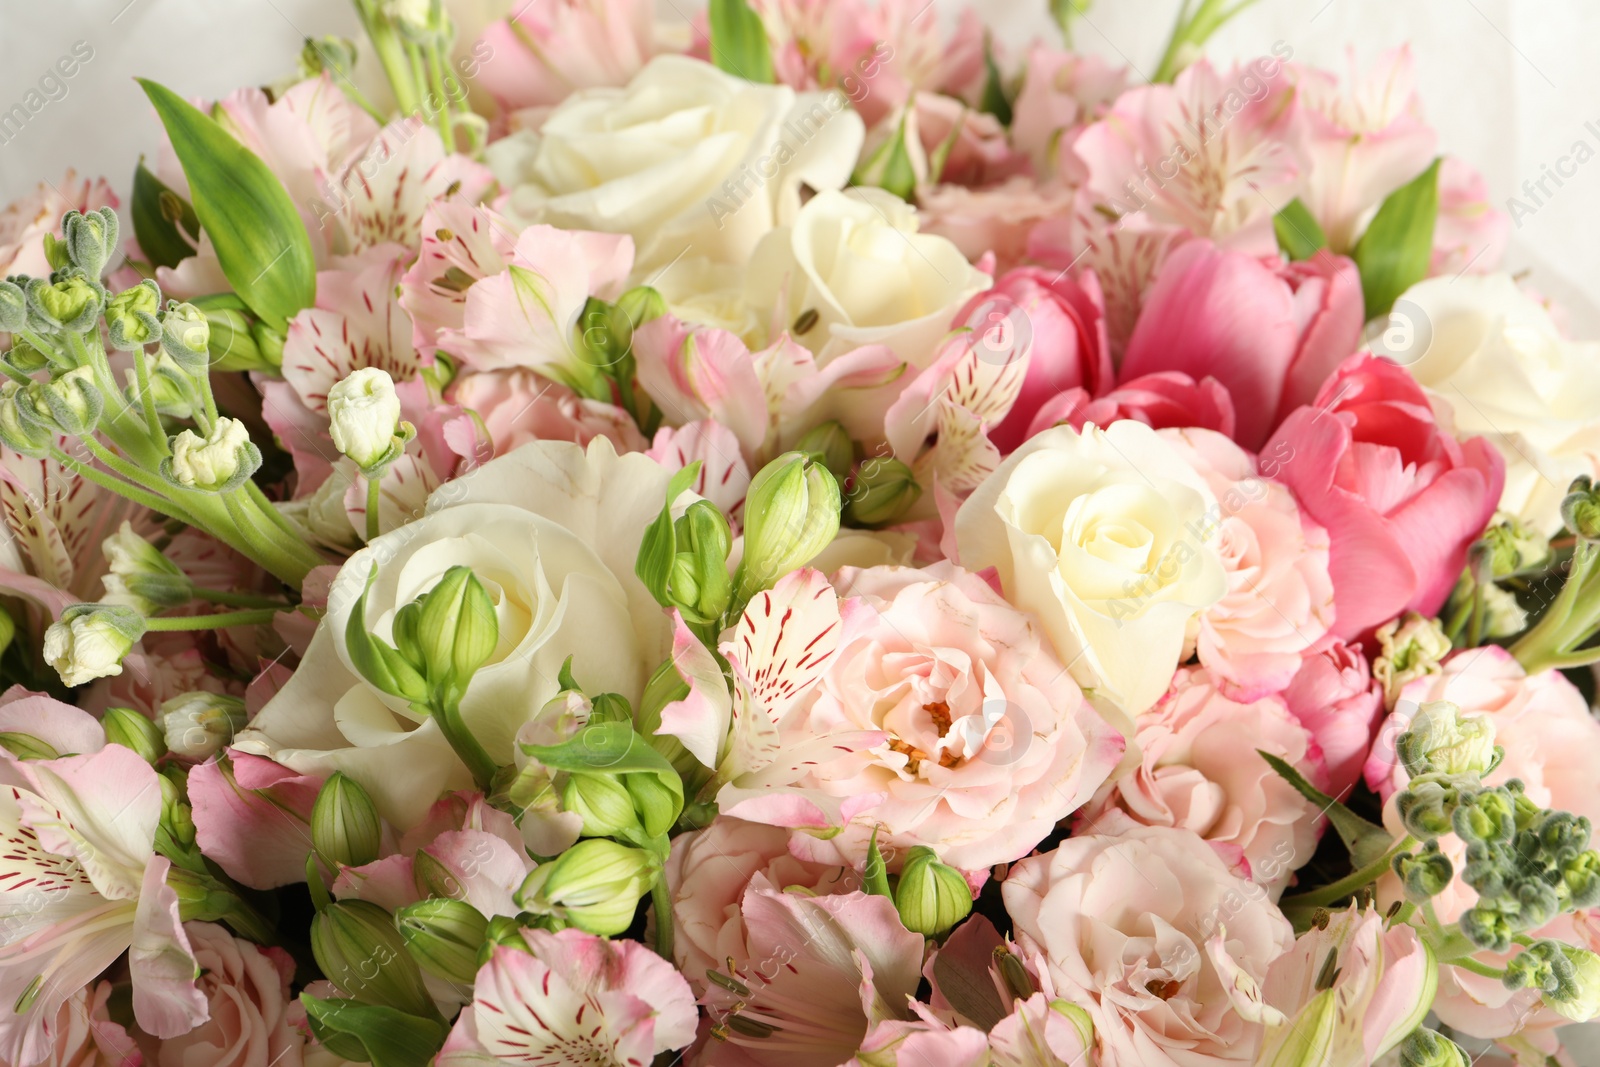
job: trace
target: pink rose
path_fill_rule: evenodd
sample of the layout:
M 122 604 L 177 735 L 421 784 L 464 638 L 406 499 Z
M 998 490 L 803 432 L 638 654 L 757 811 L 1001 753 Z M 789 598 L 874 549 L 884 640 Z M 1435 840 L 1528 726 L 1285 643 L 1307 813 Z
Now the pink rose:
M 1359 647 L 1336 639 L 1326 647 L 1307 655 L 1281 696 L 1291 713 L 1310 731 L 1323 761 L 1330 794 L 1341 797 L 1359 778 L 1384 708 L 1382 684 L 1372 679 L 1368 664 Z
M 1103 304 L 1097 280 L 1091 273 L 1076 279 L 1037 268 L 1023 266 L 1002 275 L 991 289 L 972 298 L 954 321 L 965 324 L 974 309 L 996 296 L 1007 297 L 1024 315 L 1019 331 L 1025 326 L 1031 336 L 1032 352 L 1022 387 L 1008 414 L 990 432 L 990 439 L 1006 454 L 1025 441 L 1039 409 L 1058 394 L 1080 387 L 1097 396 L 1111 387 L 1115 375 L 1105 331 Z
M 44 1059 L 28 1067 L 138 1067 L 145 1062 L 141 1050 L 123 1026 L 111 1020 L 107 1009 L 113 990 L 112 983 L 104 981 L 82 988 L 64 1001 L 53 1022 L 45 1023 L 45 1034 L 51 1048 Z
M 1302 655 L 1322 641 L 1334 620 L 1334 589 L 1328 573 L 1329 543 L 1326 531 L 1302 513 L 1286 487 L 1256 474 L 1257 461 L 1222 434 L 1197 429 L 1165 431 L 1162 436 L 1177 447 L 1207 482 L 1216 499 L 1217 548 L 1228 580 L 1224 598 L 1200 612 L 1197 649 L 1200 662 L 1241 700 L 1282 689 L 1299 669 Z
M 1182 668 L 1164 700 L 1136 720 L 1140 762 L 1106 783 L 1076 818 L 1078 832 L 1114 834 L 1135 824 L 1183 828 L 1214 844 L 1246 877 L 1273 890 L 1281 890 L 1294 870 L 1310 860 L 1317 838 L 1317 810 L 1255 753 L 1259 748 L 1286 761 L 1314 781 L 1321 775 L 1308 733 L 1274 695 L 1245 704 L 1225 697 L 1205 670 Z
M 1099 1067 L 1202 1067 L 1227 1063 L 1252 1064 L 1263 1036 L 1259 1007 L 1245 994 L 1266 978 L 1270 963 L 1293 945 L 1293 930 L 1262 888 L 1237 877 L 1208 844 L 1189 830 L 1139 826 L 1117 836 L 1070 837 L 1054 851 L 1022 860 L 1012 868 L 1001 891 L 1019 943 L 1025 951 L 1042 953 L 1057 995 L 1086 1010 L 1093 1021 Z
M 870 732 L 883 740 L 868 747 L 841 752 L 808 770 L 809 783 L 828 795 L 859 804 L 860 817 L 827 841 L 804 833 L 793 840 L 796 853 L 820 862 L 845 862 L 865 855 L 868 838 L 876 827 L 880 845 L 902 851 L 916 845 L 930 846 L 951 866 L 974 871 L 1023 856 L 1093 793 L 1122 756 L 1124 741 L 1087 703 L 1071 677 L 1051 652 L 1035 620 L 1011 607 L 981 579 L 947 564 L 923 569 L 884 567 L 839 571 L 834 584 L 853 599 L 852 627 L 821 679 L 800 722 L 805 735 L 822 737 Z
M 976 189 L 954 184 L 937 184 L 917 193 L 922 232 L 940 235 L 954 243 L 969 260 L 976 262 L 989 252 L 995 256 L 995 269 L 1007 272 L 1019 266 L 1027 256 L 1028 235 L 1039 221 L 1067 210 L 1072 198 L 1067 190 L 1043 186 L 1020 174 L 994 186 Z
M 1358 347 L 1364 319 L 1359 275 L 1353 263 L 1341 257 L 1318 256 L 1304 262 L 1284 263 L 1275 256 L 1265 260 L 1199 240 L 1186 242 L 1166 259 L 1147 293 L 1119 370 L 1124 380 L 1159 371 L 1180 371 L 1194 378 L 1214 376 L 1230 393 L 1238 420 L 1235 438 L 1253 451 L 1289 412 L 1310 401 L 1329 374 Z
M 477 415 L 491 442 L 494 456 L 504 454 L 531 440 L 568 440 L 585 446 L 596 436 L 609 438 L 619 453 L 644 450 L 647 444 L 632 417 L 615 405 L 579 397 L 568 388 L 522 368 L 482 372 L 465 372 L 452 384 L 451 401 Z M 479 462 L 489 458 L 477 455 Z
M 1056 425 L 1067 424 L 1079 431 L 1088 423 L 1103 427 L 1121 419 L 1132 419 L 1157 429 L 1195 427 L 1214 431 L 1229 437 L 1233 435 L 1236 421 L 1232 401 L 1228 392 L 1215 378 L 1207 377 L 1197 383 L 1186 374 L 1170 371 L 1146 375 L 1121 384 L 1099 397 L 1093 397 L 1082 387 L 1069 389 L 1044 403 L 1037 411 L 1026 435 L 1031 437 Z
M 805 862 L 789 854 L 790 830 L 718 815 L 706 828 L 675 837 L 664 874 L 672 902 L 674 960 L 698 993 L 706 990 L 706 969 L 723 970 L 727 958 L 750 959 L 748 933 L 740 902 L 754 879 L 786 889 L 794 887 L 816 894 L 840 893 L 861 889 L 860 877 L 849 868 Z
M 1316 403 L 1291 413 L 1262 452 L 1282 460 L 1274 477 L 1290 487 L 1304 512 L 1327 529 L 1331 543 L 1329 569 L 1335 588 L 1335 634 L 1349 640 L 1408 609 L 1430 616 L 1440 607 L 1463 569 L 1467 547 L 1485 528 L 1500 497 L 1505 473 L 1505 462 L 1490 444 L 1479 437 L 1460 442 L 1438 426 L 1425 394 L 1404 369 L 1364 351 L 1344 362 L 1317 394 Z
M 263 947 L 232 937 L 223 926 L 191 921 L 185 928 L 194 951 L 199 977 L 196 982 L 209 1007 L 209 1019 L 184 1035 L 163 1039 L 155 1058 L 155 1067 L 257 1067 L 262 1064 L 299 1067 L 304 1038 L 295 1023 L 298 1004 L 289 991 L 296 966 L 286 951 L 275 947 Z

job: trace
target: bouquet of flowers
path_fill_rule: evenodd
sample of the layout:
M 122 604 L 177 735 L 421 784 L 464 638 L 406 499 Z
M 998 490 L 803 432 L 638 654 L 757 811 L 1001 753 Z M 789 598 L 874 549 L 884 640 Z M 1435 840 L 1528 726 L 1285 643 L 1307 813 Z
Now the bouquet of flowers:
M 365 40 L 309 40 L 292 76 L 211 102 L 141 83 L 165 129 L 125 195 L 71 175 L 0 214 L 0 675 L 0 1063 L 35 1064 L 732 1067 L 1321 1067 L 1466 1065 L 1462 1042 L 1519 1064 L 1570 1064 L 1556 1029 L 1600 1014 L 1600 793 L 1591 665 L 1600 652 L 1600 351 L 1563 335 L 1557 309 L 1495 268 L 1508 232 L 1477 173 L 1437 150 L 1403 48 L 1343 77 L 1295 63 L 1289 46 L 1229 67 L 1202 58 L 1205 39 L 1249 1 L 1187 0 L 1152 79 L 1047 42 L 1007 55 L 968 8 L 949 34 L 922 0 L 714 0 L 679 41 L 645 0 L 536 0 L 483 27 L 458 26 L 438 0 L 356 0 Z M 1081 5 L 1058 5 L 1066 41 Z

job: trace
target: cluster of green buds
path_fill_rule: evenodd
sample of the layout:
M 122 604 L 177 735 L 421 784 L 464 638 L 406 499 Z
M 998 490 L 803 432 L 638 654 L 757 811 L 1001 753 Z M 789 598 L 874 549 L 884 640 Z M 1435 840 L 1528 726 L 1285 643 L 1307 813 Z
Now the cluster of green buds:
M 1452 1041 L 1436 1031 L 1420 1026 L 1404 1039 L 1398 1048 L 1400 1067 L 1472 1067 L 1473 1058 Z
M 1527 626 L 1528 614 L 1510 589 L 1498 583 L 1519 580 L 1542 572 L 1552 558 L 1549 540 L 1514 516 L 1502 514 L 1469 549 L 1467 564 L 1441 614 L 1445 632 L 1458 645 L 1475 647 L 1484 639 L 1506 638 L 1519 633 Z
M 795 446 L 797 451 L 809 453 L 831 473 L 841 487 L 843 504 L 842 522 L 852 527 L 874 529 L 889 525 L 903 517 L 921 495 L 922 489 L 910 467 L 893 457 L 875 455 L 862 458 L 862 449 L 840 422 L 830 421 L 817 426 L 805 434 Z
M 893 901 L 902 923 L 908 930 L 929 937 L 939 937 L 966 918 L 972 907 L 972 890 L 961 872 L 941 862 L 934 850 L 925 846 L 914 846 L 909 849 L 898 875 L 890 875 L 875 832 L 869 843 L 863 879 L 864 887 L 869 894 L 887 897 Z

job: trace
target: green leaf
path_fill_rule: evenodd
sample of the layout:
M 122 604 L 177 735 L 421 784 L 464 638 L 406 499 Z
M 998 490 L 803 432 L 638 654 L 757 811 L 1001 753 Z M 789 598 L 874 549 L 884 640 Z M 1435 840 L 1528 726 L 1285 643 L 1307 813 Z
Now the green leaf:
M 1274 216 L 1273 223 L 1279 248 L 1293 261 L 1307 260 L 1327 245 L 1326 235 L 1317 221 L 1299 198 L 1295 198 Z
M 327 999 L 300 994 L 313 1033 L 330 1051 L 343 1058 L 372 1063 L 376 1067 L 427 1067 L 444 1042 L 449 1030 L 440 1022 L 410 1015 L 390 1007 L 365 1004 L 346 999 Z
M 1009 126 L 1013 118 L 1013 106 L 1006 94 L 999 69 L 994 57 L 990 41 L 986 36 L 984 51 L 984 60 L 986 76 L 979 103 L 979 110 L 995 117 L 1002 125 Z
M 1292 766 L 1280 758 L 1264 751 L 1256 750 L 1276 773 L 1316 806 L 1321 814 L 1326 815 L 1350 853 L 1354 864 L 1358 869 L 1381 855 L 1393 845 L 1393 837 L 1385 828 L 1361 817 L 1334 798 L 1322 792 L 1310 783 Z
M 1402 293 L 1425 278 L 1430 264 L 1438 205 L 1437 179 L 1440 162 L 1437 158 L 1422 174 L 1390 195 L 1383 203 L 1353 251 L 1352 256 L 1360 271 L 1365 302 L 1365 315 L 1368 320 L 1387 314 Z
M 867 856 L 863 871 L 863 890 L 870 895 L 880 896 L 892 899 L 893 895 L 888 879 L 886 863 L 877 844 L 877 829 L 875 826 L 870 837 Z
M 316 267 L 308 233 L 285 188 L 263 162 L 219 125 L 169 89 L 151 80 L 139 80 L 168 133 L 190 185 L 195 217 L 211 239 L 223 271 L 235 292 L 265 323 L 281 332 L 296 313 L 313 303 L 316 291 Z
M 718 68 L 754 83 L 772 84 L 775 78 L 769 43 L 761 18 L 745 0 L 710 0 L 708 9 L 711 57 Z
M 662 511 L 645 531 L 636 560 L 635 572 L 660 605 L 669 607 L 673 604 L 668 591 L 670 574 L 677 549 L 672 504 L 695 480 L 701 467 L 701 461 L 694 461 L 674 474 L 669 481 Z
M 135 172 L 132 189 L 131 216 L 136 239 L 147 261 L 154 266 L 172 268 L 194 254 L 200 226 L 192 205 L 167 186 L 148 169 L 141 158 Z
M 553 746 L 520 745 L 522 752 L 550 770 L 572 773 L 619 776 L 626 783 L 626 776 L 639 775 L 653 777 L 672 799 L 670 817 L 663 819 L 667 826 L 675 821 L 683 806 L 684 797 L 682 779 L 670 762 L 627 722 L 614 720 L 598 722 L 592 720 L 575 737 Z

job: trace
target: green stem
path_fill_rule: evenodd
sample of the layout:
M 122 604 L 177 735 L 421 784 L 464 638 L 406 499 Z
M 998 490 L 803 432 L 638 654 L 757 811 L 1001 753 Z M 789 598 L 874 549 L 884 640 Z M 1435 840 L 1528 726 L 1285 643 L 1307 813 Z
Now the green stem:
M 1377 860 L 1365 867 L 1321 888 L 1283 898 L 1282 906 L 1307 907 L 1326 906 L 1354 893 L 1361 888 L 1373 882 L 1390 868 L 1394 857 L 1418 843 L 1408 834 L 1397 842 Z
M 1239 0 L 1231 7 L 1226 7 L 1226 0 L 1199 0 L 1198 8 L 1194 7 L 1193 0 L 1184 0 L 1158 67 L 1151 83 L 1163 83 L 1172 81 L 1213 34 L 1256 0 Z
M 455 148 L 454 125 L 453 120 L 454 104 L 445 86 L 439 46 L 435 43 L 427 49 L 428 74 L 431 91 L 436 94 L 441 102 L 441 107 L 436 117 L 445 152 L 453 152 Z
M 268 624 L 285 608 L 265 609 L 229 612 L 197 616 L 155 617 L 146 619 L 146 630 L 151 631 L 193 631 Z
M 141 347 L 134 351 L 135 372 L 139 390 L 139 403 L 145 417 L 148 432 L 153 442 L 159 442 L 164 451 L 167 447 L 167 437 L 160 423 L 159 414 L 151 398 L 151 383 L 145 349 Z
M 1571 559 L 1567 578 L 1557 596 L 1538 623 L 1511 646 L 1510 650 L 1530 675 L 1552 667 L 1580 666 L 1600 656 L 1600 650 L 1577 650 L 1593 634 L 1600 615 L 1600 573 L 1595 566 L 1600 547 L 1585 541 L 1580 541 Z
M 480 790 L 486 794 L 490 792 L 498 767 L 461 718 L 459 700 L 435 699 L 428 707 L 428 711 L 439 725 L 440 731 L 472 774 Z
M 389 81 L 399 109 L 402 113 L 409 113 L 416 107 L 416 88 L 407 71 L 405 54 L 394 28 L 388 23 L 373 0 L 354 0 L 363 25 Z
M 26 386 L 34 383 L 34 379 L 19 369 L 0 359 L 0 373 L 20 385 Z
M 268 597 L 195 587 L 193 591 L 194 598 L 210 603 L 226 606 L 244 608 L 271 608 L 281 611 L 292 610 L 292 606 L 281 600 Z
M 156 496 L 133 484 L 106 474 L 76 459 L 58 448 L 52 447 L 52 453 L 57 462 L 86 480 L 104 489 L 122 496 L 149 509 L 190 525 L 199 525 L 182 508 L 165 498 Z
M 652 901 L 656 924 L 655 937 L 655 949 L 657 954 L 671 963 L 674 958 L 674 945 L 675 935 L 670 893 L 664 876 L 658 875 L 651 891 Z
M 1499 979 L 1503 977 L 1505 972 L 1503 968 L 1496 968 L 1478 961 L 1469 956 L 1450 961 L 1449 965 L 1480 975 L 1491 978 Z
M 366 540 L 369 544 L 379 536 L 380 528 L 379 518 L 380 496 L 380 478 L 376 475 L 366 476 L 367 488 L 366 511 Z

